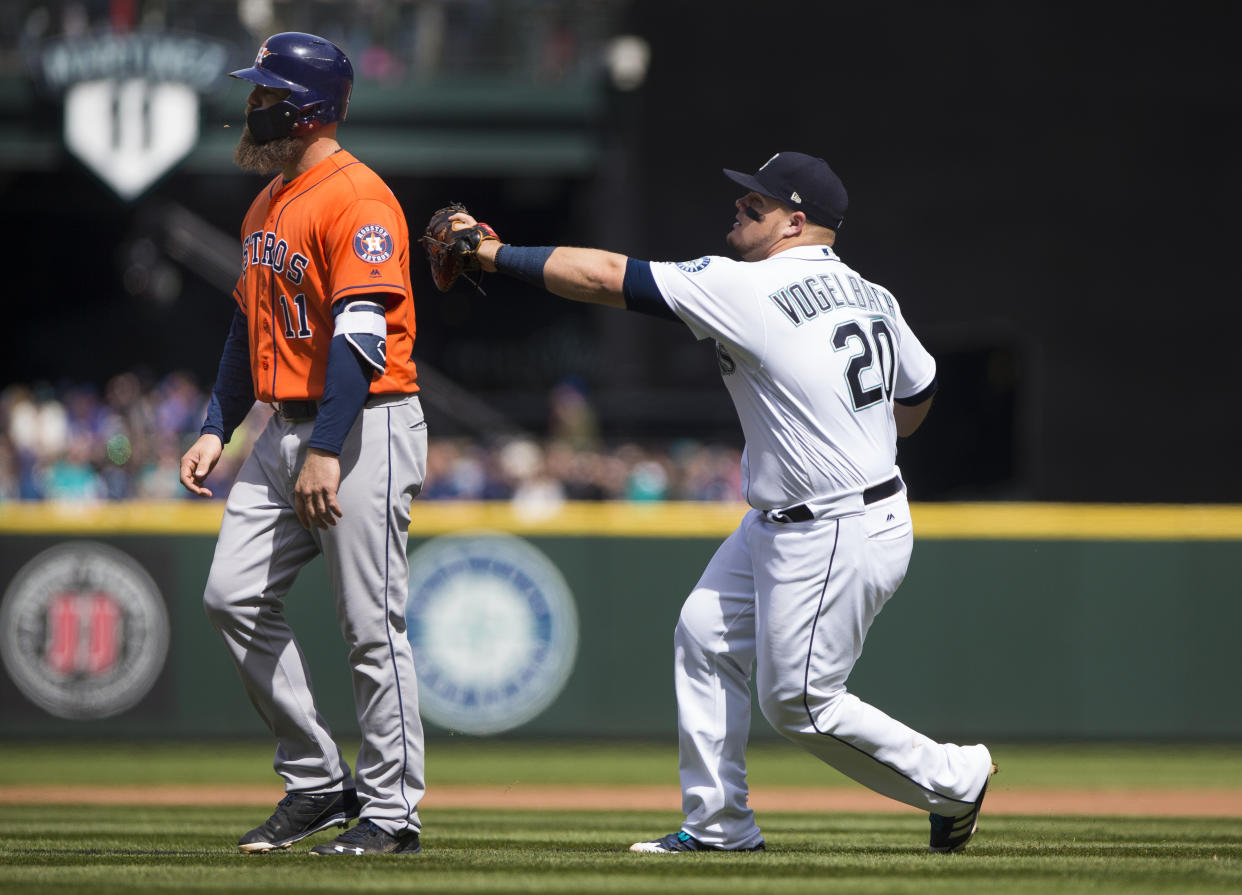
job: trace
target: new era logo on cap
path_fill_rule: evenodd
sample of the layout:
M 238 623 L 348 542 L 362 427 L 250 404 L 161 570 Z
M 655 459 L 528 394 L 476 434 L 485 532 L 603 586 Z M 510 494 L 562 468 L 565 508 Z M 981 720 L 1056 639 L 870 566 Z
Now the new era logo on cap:
M 823 159 L 796 152 L 781 152 L 774 155 L 752 175 L 724 168 L 725 176 L 750 190 L 801 210 L 814 223 L 836 230 L 842 225 L 848 202 L 847 193 L 841 181 Z

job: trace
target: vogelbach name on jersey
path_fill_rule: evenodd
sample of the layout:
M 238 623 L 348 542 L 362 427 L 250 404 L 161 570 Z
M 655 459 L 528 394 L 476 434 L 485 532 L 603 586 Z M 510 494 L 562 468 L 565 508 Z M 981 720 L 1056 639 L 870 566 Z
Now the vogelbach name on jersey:
M 771 293 L 769 297 L 787 319 L 795 326 L 837 309 L 846 307 L 864 311 L 874 311 L 895 319 L 896 308 L 894 299 L 886 290 L 853 275 L 845 275 L 844 280 L 835 273 L 822 273 L 797 280 Z

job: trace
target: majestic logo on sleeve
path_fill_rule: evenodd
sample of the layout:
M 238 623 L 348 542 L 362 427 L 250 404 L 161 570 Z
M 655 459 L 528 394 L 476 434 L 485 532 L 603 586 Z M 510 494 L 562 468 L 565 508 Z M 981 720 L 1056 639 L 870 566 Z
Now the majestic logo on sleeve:
M 704 256 L 697 259 L 687 261 L 675 262 L 675 266 L 681 270 L 690 273 L 694 273 L 703 270 L 710 264 L 711 260 L 710 256 Z
M 420 710 L 425 718 L 448 729 L 475 735 L 494 734 L 520 726 L 538 716 L 557 698 L 570 676 L 578 648 L 578 619 L 573 597 L 561 573 L 541 551 L 516 536 L 492 533 L 435 538 L 422 546 L 411 556 L 407 629 L 418 677 Z
M 34 557 L 15 576 L 0 606 L 0 655 L 14 683 L 31 701 L 56 717 L 79 720 L 110 717 L 132 707 L 150 691 L 164 666 L 169 640 L 169 623 L 163 599 L 147 572 L 125 553 L 99 543 L 75 542 L 58 545 Z
M 393 241 L 387 230 L 379 225 L 366 225 L 356 232 L 353 242 L 355 253 L 365 262 L 371 264 L 381 263 L 389 259 L 393 252 Z

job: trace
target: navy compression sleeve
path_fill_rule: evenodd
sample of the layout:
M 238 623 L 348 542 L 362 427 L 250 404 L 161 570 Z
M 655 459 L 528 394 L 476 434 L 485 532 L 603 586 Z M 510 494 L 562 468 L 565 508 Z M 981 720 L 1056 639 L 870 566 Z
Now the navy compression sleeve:
M 676 321 L 680 320 L 670 307 L 658 287 L 651 271 L 649 262 L 628 258 L 626 265 L 626 270 L 623 283 L 623 294 L 628 310 Z
M 497 272 L 504 273 L 525 281 L 541 289 L 546 289 L 543 269 L 555 246 L 544 246 L 532 247 L 506 245 L 501 246 L 495 255 L 494 262 Z
M 223 443 L 228 443 L 234 430 L 245 418 L 255 401 L 253 384 L 249 367 L 249 348 L 246 319 L 241 309 L 236 307 L 219 364 L 217 376 L 211 395 L 205 419 L 199 434 L 216 434 Z
M 368 396 L 373 368 L 353 349 L 345 335 L 337 335 L 331 340 L 325 376 L 324 391 L 308 445 L 338 455 L 345 439 L 363 407 Z

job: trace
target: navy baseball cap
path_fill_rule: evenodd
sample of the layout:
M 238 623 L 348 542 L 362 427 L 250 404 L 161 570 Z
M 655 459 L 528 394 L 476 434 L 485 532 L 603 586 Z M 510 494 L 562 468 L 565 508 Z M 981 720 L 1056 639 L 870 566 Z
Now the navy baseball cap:
M 750 190 L 778 201 L 794 209 L 803 211 L 811 222 L 835 230 L 841 229 L 848 203 L 847 194 L 842 182 L 823 159 L 796 152 L 780 152 L 773 156 L 753 175 L 727 169 L 722 170 L 726 177 Z

